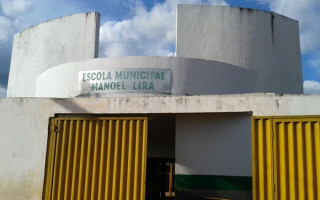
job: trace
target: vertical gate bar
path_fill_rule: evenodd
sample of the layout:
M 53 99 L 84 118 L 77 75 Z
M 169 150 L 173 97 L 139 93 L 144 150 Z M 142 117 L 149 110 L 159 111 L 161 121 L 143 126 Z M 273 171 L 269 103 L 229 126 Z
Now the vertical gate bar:
M 288 126 L 288 157 L 289 161 L 288 165 L 289 169 L 289 188 L 290 200 L 296 200 L 296 182 L 295 176 L 296 172 L 295 165 L 295 156 L 294 135 L 294 123 L 292 122 L 290 122 Z
M 113 174 L 114 176 L 112 182 L 112 200 L 116 200 L 117 190 L 118 187 L 117 182 L 118 161 L 118 157 L 119 151 L 118 152 L 119 146 L 119 129 L 120 123 L 118 119 L 116 122 L 115 143 L 114 154 L 113 170 Z
M 146 177 L 146 166 L 147 158 L 146 160 L 147 154 L 147 129 L 148 125 L 147 124 L 147 120 L 145 119 L 144 118 L 143 123 L 142 138 L 143 136 L 142 145 L 142 169 L 141 187 L 141 192 L 140 197 L 141 195 L 141 200 L 143 200 L 145 199 Z M 171 168 L 172 170 L 172 166 L 171 164 Z
M 143 157 L 142 154 L 142 146 L 143 134 L 142 136 L 143 131 L 142 124 L 142 120 L 138 119 L 140 120 L 136 120 L 140 123 L 138 123 L 139 127 L 139 133 L 138 131 L 139 137 L 138 154 L 137 161 L 138 159 L 137 182 L 134 184 L 137 184 L 137 199 L 141 200 L 142 199 L 141 192 L 141 187 L 142 171 L 141 172 L 142 168 Z
M 279 168 L 279 131 L 278 123 L 274 121 L 273 122 L 273 127 L 272 125 L 273 131 L 273 169 L 273 182 L 274 186 L 273 199 L 277 200 L 281 197 L 279 197 L 280 191 L 279 184 L 280 180 Z
M 256 188 L 257 182 L 257 172 L 256 167 L 257 169 L 256 160 L 256 141 L 257 133 L 256 126 L 258 119 L 252 118 L 251 123 L 251 127 L 252 147 L 252 184 L 253 200 L 257 200 L 257 186 Z
M 127 144 L 126 137 L 128 131 L 127 128 L 127 120 L 124 120 L 123 123 L 122 134 L 121 151 L 121 158 L 120 175 L 120 183 L 119 200 L 123 200 L 125 196 L 125 192 L 124 192 L 126 188 L 125 187 L 125 167 L 126 163 L 124 162 L 127 160 L 126 153 L 126 148 Z
M 100 162 L 99 160 L 100 156 L 99 152 L 100 148 L 101 148 L 99 144 L 100 142 L 100 122 L 102 121 L 98 120 L 96 121 L 95 136 L 94 142 L 93 163 L 92 176 L 91 195 L 91 199 L 97 199 L 98 180 L 99 172 L 98 166 L 100 166 Z
M 298 167 L 297 165 L 298 171 L 299 190 L 299 199 L 305 199 L 305 182 L 304 171 L 305 173 L 304 164 L 304 159 L 303 136 L 303 131 L 302 122 L 299 122 L 297 126 L 297 151 Z
M 68 135 L 69 135 L 67 151 L 66 167 L 65 184 L 64 195 L 64 199 L 70 199 L 71 191 L 71 187 L 70 189 L 71 184 L 69 184 L 72 178 L 70 175 L 72 175 L 72 171 L 73 165 L 72 160 L 71 160 L 74 155 L 73 156 L 74 151 L 73 146 L 73 138 L 75 134 L 74 135 L 73 129 L 73 125 L 74 121 L 72 120 L 70 120 L 69 130 Z
M 89 199 L 91 190 L 90 190 L 92 174 L 91 173 L 91 168 L 92 159 L 93 155 L 92 154 L 93 152 L 92 147 L 94 139 L 93 128 L 93 120 L 90 120 L 89 123 L 89 128 L 88 145 L 88 149 L 86 163 L 86 170 L 85 181 L 84 194 L 84 198 L 85 200 Z
M 64 169 L 66 166 L 66 157 L 67 151 L 66 153 L 68 146 L 67 148 L 68 140 L 68 136 L 67 131 L 69 122 L 67 119 L 64 123 L 63 133 L 62 142 L 61 160 L 60 163 L 59 181 L 58 186 L 58 194 L 57 199 L 63 199 L 64 190 L 65 180 L 65 174 L 66 176 Z
M 74 168 L 72 174 L 71 194 L 71 198 L 69 199 L 77 199 L 77 191 L 76 186 L 79 180 L 79 169 L 81 162 L 80 164 L 81 143 L 81 136 L 80 132 L 81 130 L 80 125 L 81 127 L 81 122 L 82 121 L 78 120 L 76 122 L 75 142 L 74 158 L 73 159 Z
M 311 122 L 311 133 L 312 150 L 312 161 L 313 179 L 313 183 L 312 181 L 313 187 L 313 191 L 314 199 L 316 199 L 318 200 L 317 181 L 317 171 L 318 169 L 316 168 L 317 164 L 317 158 L 315 157 L 320 156 L 316 154 L 316 126 L 318 126 L 318 124 L 319 120 L 315 120 Z
M 109 122 L 108 139 L 107 161 L 106 178 L 106 182 L 105 199 L 107 200 L 111 200 L 109 199 L 111 192 L 112 194 L 111 186 L 112 188 L 112 184 L 110 184 L 112 176 L 111 169 L 111 161 L 112 163 L 111 154 L 111 147 L 113 138 L 112 135 L 113 137 L 112 131 L 113 133 L 113 122 L 111 119 Z
M 132 188 L 131 187 L 133 186 L 131 182 L 132 182 L 132 164 L 133 144 L 133 133 L 134 131 L 133 120 L 130 120 L 129 132 L 129 136 L 128 155 L 128 164 L 127 179 L 126 196 L 126 200 L 129 200 L 133 198 L 130 198 L 132 194 L 131 193 Z
M 307 181 L 307 185 L 308 199 L 314 199 L 314 184 L 313 163 L 313 155 L 312 157 L 313 152 L 312 151 L 313 147 L 313 143 L 311 138 L 312 136 L 311 126 L 311 122 L 310 121 L 306 123 L 305 139 L 306 141 L 306 161 Z
M 139 163 L 138 166 L 139 166 L 138 169 L 138 174 L 137 191 L 138 199 L 142 199 L 141 193 L 141 189 L 142 185 L 141 184 L 141 180 L 143 177 L 142 173 L 143 157 L 142 151 L 143 145 L 142 147 L 143 143 L 142 144 L 143 136 L 143 121 L 141 120 L 139 120 L 140 131 L 139 134 L 139 141 L 140 139 L 139 144 L 140 144 L 139 147 L 139 151 L 138 158 L 139 156 L 138 163 Z
M 318 200 L 320 200 L 320 118 L 315 125 L 314 129 L 315 139 L 315 155 L 316 162 L 315 166 L 316 170 L 316 189 L 316 196 L 318 197 L 314 197 Z
M 99 179 L 98 197 L 97 199 L 101 200 L 103 196 L 104 192 L 103 189 L 105 185 L 104 181 L 105 173 L 106 169 L 105 171 L 106 165 L 105 167 L 106 159 L 106 148 L 107 150 L 106 141 L 106 137 L 108 136 L 106 131 L 106 127 L 107 121 L 105 120 L 103 120 L 102 129 L 101 150 L 100 159 L 100 167 L 99 172 L 100 170 Z
M 138 170 L 139 162 L 139 156 L 140 138 L 140 120 L 137 120 L 136 128 L 135 149 L 135 156 L 134 171 L 134 185 L 133 198 L 134 200 L 138 200 L 138 187 L 139 169 Z
M 62 139 L 62 135 L 60 131 L 60 129 L 58 133 L 57 131 L 57 139 L 55 153 L 54 173 L 53 178 L 53 183 L 51 197 L 52 200 L 55 199 L 57 199 L 58 189 L 59 178 L 60 164 L 61 153 Z M 62 121 L 58 121 L 59 127 Z
M 258 137 L 258 157 L 259 165 L 258 163 L 259 179 L 259 198 L 260 200 L 264 200 L 265 198 L 265 187 L 264 183 L 265 181 L 264 177 L 265 179 L 264 158 L 265 158 L 264 153 L 264 146 L 263 142 L 265 137 L 264 125 L 263 120 L 262 118 L 260 121 L 259 119 L 258 125 L 259 129 L 257 139 Z
M 54 165 L 55 149 L 56 139 L 55 126 L 56 126 L 54 118 L 50 118 L 49 123 L 49 130 L 47 146 L 47 159 L 46 161 L 47 165 L 47 169 L 45 177 L 44 194 L 44 200 L 50 200 L 52 190 L 52 186 L 54 169 Z
M 87 131 L 88 122 L 89 121 L 85 120 L 83 122 L 81 138 L 81 149 L 80 160 L 79 177 L 78 190 L 77 199 L 79 200 L 83 199 L 84 191 L 85 180 L 86 164 L 85 162 L 87 154 L 88 149 L 87 148 L 87 137 L 88 135 L 86 131 Z
M 297 142 L 298 136 L 297 138 L 298 130 L 298 126 L 299 122 L 297 121 L 296 120 L 293 124 L 293 133 L 294 151 L 294 163 L 295 169 L 294 173 L 295 187 L 295 198 L 298 200 L 299 198 L 299 187 L 298 166 L 298 140 Z
M 270 119 L 266 119 L 265 122 L 265 126 L 266 126 L 265 130 L 266 130 L 265 136 L 266 142 L 266 177 L 267 181 L 266 194 L 266 199 L 270 199 L 273 195 L 273 182 L 272 178 L 273 176 L 272 169 L 273 171 L 272 160 L 272 134 L 271 125 L 271 121 Z
M 280 184 L 279 182 L 280 187 L 279 196 L 281 200 L 286 200 L 287 192 L 286 187 L 287 189 L 287 184 L 286 179 L 287 181 L 286 173 L 287 169 L 286 162 L 286 150 L 285 152 L 286 146 L 286 141 L 285 134 L 286 136 L 285 127 L 285 122 L 281 122 L 280 124 L 279 122 L 279 136 L 278 134 L 279 142 L 279 152 L 276 153 L 279 155 L 279 172 Z

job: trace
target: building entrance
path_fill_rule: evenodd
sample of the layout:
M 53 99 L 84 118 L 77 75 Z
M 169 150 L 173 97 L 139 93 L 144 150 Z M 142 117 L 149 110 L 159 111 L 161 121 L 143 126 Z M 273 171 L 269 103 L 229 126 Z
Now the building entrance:
M 175 130 L 176 126 L 175 115 L 153 115 L 149 117 L 148 128 L 148 143 L 147 164 L 146 187 L 146 200 L 163 200 L 174 199 L 175 195 L 174 185 L 175 175 L 174 171 L 175 161 Z

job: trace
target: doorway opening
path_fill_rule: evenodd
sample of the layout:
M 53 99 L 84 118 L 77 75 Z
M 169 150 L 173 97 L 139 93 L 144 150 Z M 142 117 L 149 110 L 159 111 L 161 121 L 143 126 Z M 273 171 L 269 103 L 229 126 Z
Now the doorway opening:
M 174 183 L 175 177 L 174 169 L 175 163 L 175 115 L 154 115 L 149 117 L 148 130 L 148 137 L 147 160 L 146 189 L 145 200 L 165 200 L 174 199 L 175 195 Z
M 43 195 L 43 199 L 50 200 L 59 198 L 72 199 L 76 198 L 81 199 L 125 199 L 130 198 L 143 200 L 170 199 L 174 199 L 175 193 L 174 186 L 175 138 L 175 115 L 154 115 L 124 116 L 98 116 L 60 116 L 50 119 L 45 180 Z

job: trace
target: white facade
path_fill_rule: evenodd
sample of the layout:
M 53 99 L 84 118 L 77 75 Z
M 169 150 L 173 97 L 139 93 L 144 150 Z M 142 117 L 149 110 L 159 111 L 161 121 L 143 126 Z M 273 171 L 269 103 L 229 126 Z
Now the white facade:
M 201 164 L 194 167 L 194 163 L 189 166 L 191 160 L 213 162 L 207 159 L 200 148 L 190 158 L 183 151 L 182 147 L 187 148 L 191 141 L 195 145 L 203 145 L 203 151 L 217 150 L 218 146 L 211 146 L 216 143 L 211 139 L 222 139 L 216 134 L 210 135 L 208 131 L 197 134 L 205 136 L 202 140 L 195 141 L 196 132 L 189 128 L 195 116 L 205 117 L 198 113 L 206 113 L 209 119 L 222 114 L 239 112 L 235 115 L 229 114 L 229 120 L 240 119 L 239 123 L 244 121 L 250 123 L 248 118 L 251 114 L 255 116 L 284 116 L 307 115 L 320 115 L 319 99 L 319 95 L 289 95 L 279 96 L 272 94 L 244 94 L 242 95 L 218 95 L 196 96 L 184 96 L 134 97 L 85 98 L 61 99 L 37 98 L 6 98 L 0 99 L 0 120 L 5 123 L 0 123 L 0 144 L 1 150 L 0 159 L 1 163 L 6 163 L 0 165 L 0 196 L 4 199 L 16 200 L 14 199 L 41 199 L 43 186 L 48 130 L 49 117 L 53 117 L 56 113 L 65 114 L 73 114 L 77 113 L 88 114 L 150 114 L 154 113 L 158 114 L 177 113 L 176 149 L 176 159 L 179 164 L 177 168 L 177 173 L 185 174 L 192 172 L 185 169 L 193 169 L 192 173 L 200 174 L 209 172 L 218 166 L 211 169 L 206 168 L 199 168 Z M 238 124 L 245 133 L 230 133 L 231 127 L 226 133 L 232 134 L 231 143 L 225 141 L 227 145 L 231 145 L 238 136 L 243 142 L 237 144 L 241 151 L 236 152 L 243 155 L 240 160 L 229 161 L 225 160 L 226 164 L 232 164 L 244 162 L 243 158 L 248 159 L 251 155 L 248 145 L 250 132 L 249 128 L 250 124 Z M 218 173 L 226 174 L 232 171 L 232 175 L 249 175 L 251 168 L 246 168 L 240 172 L 239 169 L 223 168 Z M 220 157 L 229 146 L 223 146 L 220 152 L 216 152 Z M 241 163 L 247 167 L 251 163 Z M 215 123 L 222 125 L 223 122 L 216 121 Z M 210 156 L 214 156 L 215 152 L 210 152 Z M 208 125 L 208 130 L 215 125 Z M 245 145 L 244 150 L 240 145 Z M 247 113 L 247 116 L 240 113 Z M 230 152 L 231 157 L 233 152 Z
M 151 121 L 154 116 L 170 121 L 170 127 L 161 120 L 154 123 L 148 143 L 148 157 L 175 159 L 175 175 L 196 175 L 245 177 L 250 179 L 252 171 L 251 126 L 251 116 L 297 116 L 320 115 L 319 95 L 302 95 L 302 77 L 298 25 L 297 21 L 272 13 L 248 9 L 208 6 L 179 5 L 177 17 L 177 57 L 141 57 L 97 58 L 99 17 L 98 13 L 79 14 L 48 21 L 25 30 L 15 35 L 8 90 L 8 97 L 20 97 L 0 99 L 0 128 L 0 151 L 0 162 L 5 164 L 0 166 L 0 196 L 6 199 L 41 199 L 43 190 L 48 133 L 49 118 L 59 116 L 147 116 Z M 144 92 L 99 92 L 91 91 L 91 85 L 86 89 L 82 88 L 80 74 L 85 71 L 102 70 L 168 70 L 170 74 L 170 91 L 166 93 L 148 91 Z M 251 191 L 218 191 L 218 194 L 225 194 L 231 197 L 241 194 L 245 200 L 251 195 Z

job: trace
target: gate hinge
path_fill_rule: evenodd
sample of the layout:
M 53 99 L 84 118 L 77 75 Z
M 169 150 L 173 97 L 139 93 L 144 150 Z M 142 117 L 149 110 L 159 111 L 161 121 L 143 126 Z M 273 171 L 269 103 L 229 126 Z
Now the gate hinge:
M 60 130 L 60 124 L 55 124 L 54 128 L 54 132 L 58 133 Z
M 55 125 L 51 126 L 50 130 L 56 133 L 58 133 L 60 130 L 60 125 L 58 124 L 53 124 Z

